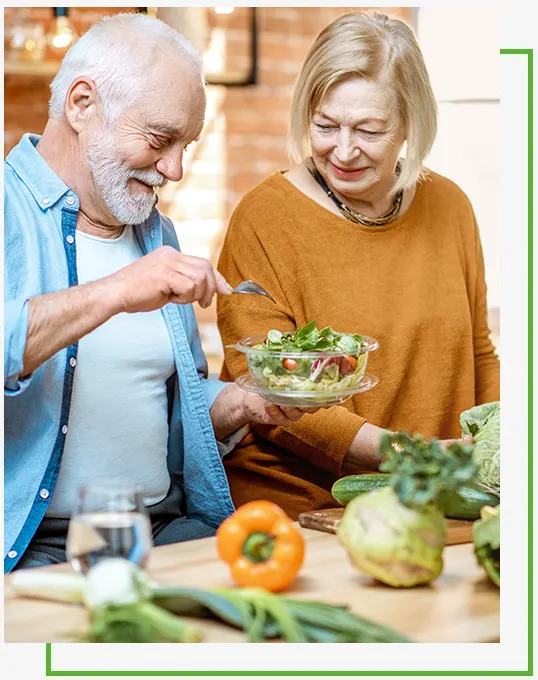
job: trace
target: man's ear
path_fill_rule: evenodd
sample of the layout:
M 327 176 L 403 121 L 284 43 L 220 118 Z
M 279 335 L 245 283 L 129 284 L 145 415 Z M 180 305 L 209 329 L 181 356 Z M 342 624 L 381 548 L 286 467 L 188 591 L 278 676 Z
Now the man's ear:
M 73 129 L 79 134 L 92 118 L 95 118 L 98 108 L 98 96 L 95 84 L 89 77 L 78 77 L 71 85 L 67 94 L 64 111 L 66 118 Z

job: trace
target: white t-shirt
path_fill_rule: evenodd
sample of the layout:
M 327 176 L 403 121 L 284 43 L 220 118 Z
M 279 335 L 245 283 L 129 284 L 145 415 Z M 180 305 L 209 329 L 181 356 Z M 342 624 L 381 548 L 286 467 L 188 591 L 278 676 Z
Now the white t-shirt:
M 146 506 L 157 503 L 166 496 L 171 481 L 167 467 L 168 411 L 166 381 L 175 371 L 173 352 L 162 312 L 158 311 L 116 315 L 79 341 L 68 428 L 60 472 L 53 497 L 47 512 L 48 517 L 69 517 L 73 508 L 76 491 L 79 485 L 97 478 L 139 483 L 143 486 Z M 78 281 L 83 284 L 109 275 L 143 256 L 132 227 L 126 226 L 118 239 L 103 239 L 76 231 Z

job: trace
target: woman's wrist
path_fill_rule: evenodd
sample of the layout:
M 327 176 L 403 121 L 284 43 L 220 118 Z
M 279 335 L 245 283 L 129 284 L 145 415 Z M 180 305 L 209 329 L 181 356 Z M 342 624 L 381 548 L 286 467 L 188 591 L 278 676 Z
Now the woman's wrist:
M 346 455 L 343 460 L 342 469 L 343 476 L 354 474 L 366 470 L 377 470 L 381 460 L 378 450 L 381 437 L 387 430 L 365 422 L 358 431 L 354 438 Z

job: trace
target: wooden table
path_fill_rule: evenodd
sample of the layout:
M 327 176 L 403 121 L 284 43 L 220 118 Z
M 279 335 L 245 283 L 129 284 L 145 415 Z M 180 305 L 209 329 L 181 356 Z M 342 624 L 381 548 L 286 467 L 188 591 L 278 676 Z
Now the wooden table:
M 359 614 L 398 630 L 418 642 L 494 642 L 499 640 L 500 630 L 499 590 L 489 582 L 476 563 L 471 543 L 450 546 L 445 549 L 445 566 L 442 574 L 432 585 L 408 589 L 394 589 L 376 583 L 353 568 L 345 551 L 334 535 L 303 529 L 307 542 L 306 559 L 299 577 L 287 593 L 296 597 L 349 605 Z M 67 642 L 66 635 L 74 631 L 84 631 L 87 622 L 85 610 L 82 606 L 14 597 L 7 575 L 5 579 L 5 642 Z M 214 537 L 157 548 L 152 551 L 148 567 L 150 576 L 160 583 L 198 587 L 231 587 L 227 566 L 217 559 Z M 196 622 L 204 632 L 206 642 L 245 642 L 244 634 L 217 622 L 201 620 Z M 58 565 L 42 569 L 69 572 L 69 565 Z

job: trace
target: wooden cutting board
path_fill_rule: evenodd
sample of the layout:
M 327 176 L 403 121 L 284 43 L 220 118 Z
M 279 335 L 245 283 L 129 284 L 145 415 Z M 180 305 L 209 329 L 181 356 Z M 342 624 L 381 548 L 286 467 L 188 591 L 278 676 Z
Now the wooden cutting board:
M 305 512 L 299 515 L 298 520 L 300 526 L 310 529 L 317 530 L 328 533 L 336 534 L 338 524 L 344 512 L 345 508 L 340 507 L 325 510 Z M 447 545 L 453 545 L 472 542 L 472 521 L 451 519 L 447 519 Z

